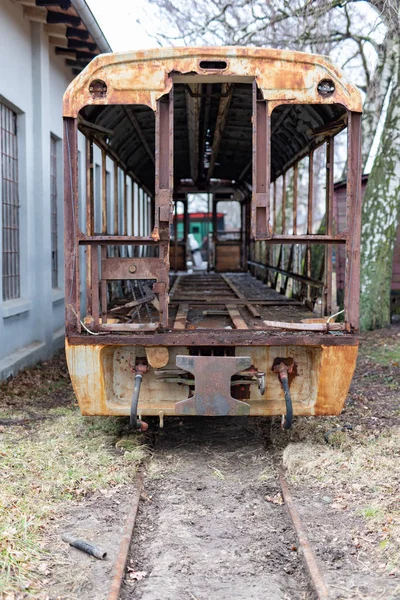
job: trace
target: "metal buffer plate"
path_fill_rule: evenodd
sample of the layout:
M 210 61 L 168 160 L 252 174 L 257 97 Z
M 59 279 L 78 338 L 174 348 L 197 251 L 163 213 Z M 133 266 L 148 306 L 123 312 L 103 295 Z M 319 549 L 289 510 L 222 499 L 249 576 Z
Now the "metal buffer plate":
M 195 378 L 195 390 L 194 397 L 175 403 L 175 410 L 176 414 L 211 416 L 219 416 L 248 415 L 250 411 L 250 404 L 231 398 L 231 376 L 239 372 L 248 369 L 251 365 L 251 357 L 227 357 L 205 356 L 189 356 L 177 355 L 176 362 L 177 366 L 193 374 Z

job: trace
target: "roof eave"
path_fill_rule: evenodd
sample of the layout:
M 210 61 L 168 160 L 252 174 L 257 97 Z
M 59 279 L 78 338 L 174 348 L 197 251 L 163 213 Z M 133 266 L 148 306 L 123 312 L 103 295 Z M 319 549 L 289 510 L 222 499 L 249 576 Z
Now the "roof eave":
M 72 4 L 93 38 L 102 53 L 108 53 L 113 51 L 110 46 L 87 3 L 83 0 L 71 0 Z

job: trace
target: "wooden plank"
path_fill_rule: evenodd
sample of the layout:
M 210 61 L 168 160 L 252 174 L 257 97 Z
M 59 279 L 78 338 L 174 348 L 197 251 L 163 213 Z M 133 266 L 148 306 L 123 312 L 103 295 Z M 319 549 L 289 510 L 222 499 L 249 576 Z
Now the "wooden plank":
M 230 317 L 236 329 L 248 329 L 248 327 L 246 323 L 242 317 L 238 309 L 233 305 L 226 304 L 226 307 L 228 311 Z
M 179 305 L 177 315 L 176 315 L 173 327 L 174 330 L 182 330 L 186 329 L 186 325 L 187 317 L 189 309 L 189 304 L 187 303 L 183 303 Z
M 215 256 L 216 254 L 215 263 L 215 269 L 219 271 L 224 271 L 239 270 L 241 266 L 241 248 L 240 244 L 232 244 L 226 245 L 217 242 L 215 245 Z
M 345 331 L 348 329 L 348 325 L 345 323 L 296 323 L 273 321 L 263 320 L 264 324 L 269 328 L 278 329 L 285 329 L 301 331 L 317 331 L 321 332 L 336 331 Z
M 159 324 L 157 323 L 146 323 L 142 324 L 134 323 L 109 323 L 107 324 L 102 324 L 99 328 L 100 332 L 102 330 L 124 331 L 154 331 L 158 328 Z
M 227 284 L 232 290 L 238 298 L 244 301 L 246 307 L 252 315 L 253 317 L 257 318 L 261 318 L 261 315 L 254 306 L 253 307 L 251 303 L 249 303 L 247 299 L 238 289 L 229 279 L 226 275 L 221 275 L 224 280 Z
M 175 294 L 178 287 L 181 281 L 181 277 L 183 276 L 177 276 L 172 287 L 170 291 L 170 298 L 172 298 L 174 294 Z

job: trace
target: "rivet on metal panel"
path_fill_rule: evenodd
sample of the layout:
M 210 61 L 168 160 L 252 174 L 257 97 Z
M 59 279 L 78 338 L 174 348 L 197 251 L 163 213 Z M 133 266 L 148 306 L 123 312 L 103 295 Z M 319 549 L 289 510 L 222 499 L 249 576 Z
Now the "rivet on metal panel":
M 128 267 L 130 268 L 128 269 L 131 274 L 132 272 L 132 274 L 136 272 L 137 268 L 136 265 L 132 265 Z

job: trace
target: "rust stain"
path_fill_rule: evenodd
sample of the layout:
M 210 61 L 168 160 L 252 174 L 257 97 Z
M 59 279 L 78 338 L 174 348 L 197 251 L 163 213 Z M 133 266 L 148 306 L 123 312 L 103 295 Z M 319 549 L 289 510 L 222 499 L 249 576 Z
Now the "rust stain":
M 323 104 L 342 103 L 349 111 L 362 112 L 361 94 L 356 87 L 350 84 L 339 70 L 333 65 L 328 57 L 284 50 L 262 48 L 221 47 L 202 47 L 198 48 L 165 48 L 143 51 L 108 54 L 96 57 L 76 78 L 69 86 L 64 96 L 63 117 L 76 117 L 84 105 L 139 104 L 149 105 L 155 111 L 157 99 L 169 92 L 172 86 L 172 79 L 190 72 L 193 81 L 212 76 L 220 81 L 226 80 L 239 81 L 255 79 L 265 99 L 272 101 L 285 99 L 297 103 L 312 103 Z M 327 78 L 333 79 L 336 87 L 335 92 L 329 97 L 321 97 L 317 91 L 317 82 Z M 91 82 L 97 79 L 104 81 L 107 87 L 107 95 L 103 98 L 93 98 L 89 90 Z M 219 72 L 214 69 L 203 69 L 198 65 L 202 60 L 223 61 L 227 62 L 227 67 Z
M 315 407 L 315 415 L 338 415 L 342 410 L 350 385 L 355 370 L 358 351 L 358 346 L 339 346 L 334 348 L 330 347 L 322 346 L 322 351 L 320 369 L 320 374 L 317 397 L 317 401 Z
M 175 360 L 178 354 L 188 354 L 188 348 L 182 347 L 167 348 L 155 347 L 156 352 L 152 354 L 152 348 L 93 345 L 71 345 L 66 341 L 66 353 L 70 375 L 82 414 L 87 415 L 129 415 L 133 381 L 131 366 L 137 357 L 146 354 L 151 368 L 143 379 L 140 402 L 140 414 L 157 416 L 161 409 L 165 416 L 185 413 L 176 411 L 176 403 L 189 398 L 189 386 L 157 380 L 154 368 L 176 368 Z M 316 347 L 284 346 L 252 348 L 248 347 L 236 347 L 236 357 L 249 356 L 256 368 L 266 372 L 266 391 L 262 396 L 255 385 L 251 385 L 245 396 L 250 406 L 249 416 L 262 416 L 281 415 L 285 410 L 284 396 L 279 382 L 275 374 L 271 372 L 271 365 L 278 356 L 296 363 L 296 375 L 290 383 L 294 415 L 335 415 L 341 413 L 355 368 L 358 346 L 320 346 Z

